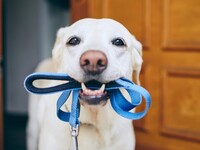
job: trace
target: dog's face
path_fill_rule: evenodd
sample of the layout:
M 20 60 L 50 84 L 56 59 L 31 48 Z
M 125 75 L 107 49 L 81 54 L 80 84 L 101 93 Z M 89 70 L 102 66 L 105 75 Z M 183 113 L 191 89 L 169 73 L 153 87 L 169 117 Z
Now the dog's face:
M 57 62 L 60 72 L 66 73 L 80 83 L 85 83 L 89 81 L 97 81 L 103 84 L 101 89 L 95 90 L 87 89 L 84 84 L 82 84 L 82 92 L 80 92 L 80 98 L 82 99 L 82 103 L 86 103 L 90 105 L 99 104 L 103 104 L 107 98 L 106 92 L 104 92 L 104 83 L 112 81 L 121 77 L 125 77 L 131 79 L 133 70 L 138 77 L 141 68 L 142 60 L 142 54 L 141 45 L 128 31 L 124 26 L 117 22 L 113 20 L 109 19 L 84 19 L 75 23 L 68 27 L 62 28 L 58 31 L 57 35 L 57 39 L 53 51 L 53 57 Z

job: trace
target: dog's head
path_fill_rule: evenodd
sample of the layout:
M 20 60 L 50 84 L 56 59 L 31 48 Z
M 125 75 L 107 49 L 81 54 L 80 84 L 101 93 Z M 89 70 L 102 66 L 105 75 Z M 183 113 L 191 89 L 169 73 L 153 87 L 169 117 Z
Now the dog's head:
M 82 104 L 86 103 L 91 105 L 98 104 L 105 104 L 107 97 L 106 93 L 104 90 L 104 83 L 110 82 L 121 77 L 132 78 L 132 72 L 135 72 L 136 78 L 137 83 L 139 83 L 139 74 L 141 69 L 142 61 L 142 47 L 140 43 L 136 40 L 134 36 L 130 34 L 128 30 L 121 24 L 111 19 L 84 19 L 75 23 L 68 27 L 62 28 L 58 31 L 57 35 L 57 39 L 53 51 L 53 59 L 58 63 L 59 72 L 66 73 L 73 78 L 82 84 L 82 91 L 80 92 L 80 96 Z M 98 90 L 92 90 L 87 88 L 84 83 L 89 82 L 89 81 L 100 82 L 103 86 Z

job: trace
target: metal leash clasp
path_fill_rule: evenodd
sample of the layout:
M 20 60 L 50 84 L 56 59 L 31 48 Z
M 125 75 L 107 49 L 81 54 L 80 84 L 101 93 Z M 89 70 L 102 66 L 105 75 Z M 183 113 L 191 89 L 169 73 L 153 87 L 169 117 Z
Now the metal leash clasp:
M 71 147 L 70 150 L 78 150 L 78 141 L 77 137 L 79 132 L 79 126 L 77 123 L 76 127 L 71 126 L 70 128 L 72 139 Z

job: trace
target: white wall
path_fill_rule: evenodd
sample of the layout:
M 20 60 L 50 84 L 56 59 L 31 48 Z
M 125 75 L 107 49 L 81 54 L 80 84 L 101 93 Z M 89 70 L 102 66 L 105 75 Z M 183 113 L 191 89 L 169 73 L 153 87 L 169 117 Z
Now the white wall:
M 53 46 L 55 40 L 55 36 L 58 29 L 59 28 L 68 24 L 69 18 L 69 13 L 68 11 L 49 4 L 44 0 L 5 0 L 4 3 L 4 50 L 5 54 L 4 58 L 5 64 L 5 97 L 6 111 L 10 113 L 27 113 L 27 100 L 28 96 L 27 92 L 23 89 L 23 80 L 28 74 L 33 72 L 37 64 L 43 59 L 51 56 L 51 50 Z

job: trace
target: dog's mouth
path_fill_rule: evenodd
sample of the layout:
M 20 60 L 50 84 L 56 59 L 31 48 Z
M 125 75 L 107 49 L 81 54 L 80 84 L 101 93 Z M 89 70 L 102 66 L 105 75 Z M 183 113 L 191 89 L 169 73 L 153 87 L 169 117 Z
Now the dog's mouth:
M 103 106 L 107 103 L 108 97 L 107 91 L 105 91 L 105 86 L 107 85 L 98 82 L 96 81 L 90 81 L 86 83 L 81 83 L 82 90 L 79 91 L 80 104 L 85 105 L 83 106 L 89 105 L 93 105 L 98 106 L 96 105 L 100 106 L 99 105 Z M 97 86 L 96 87 L 91 89 L 87 87 L 88 84 L 93 85 Z

